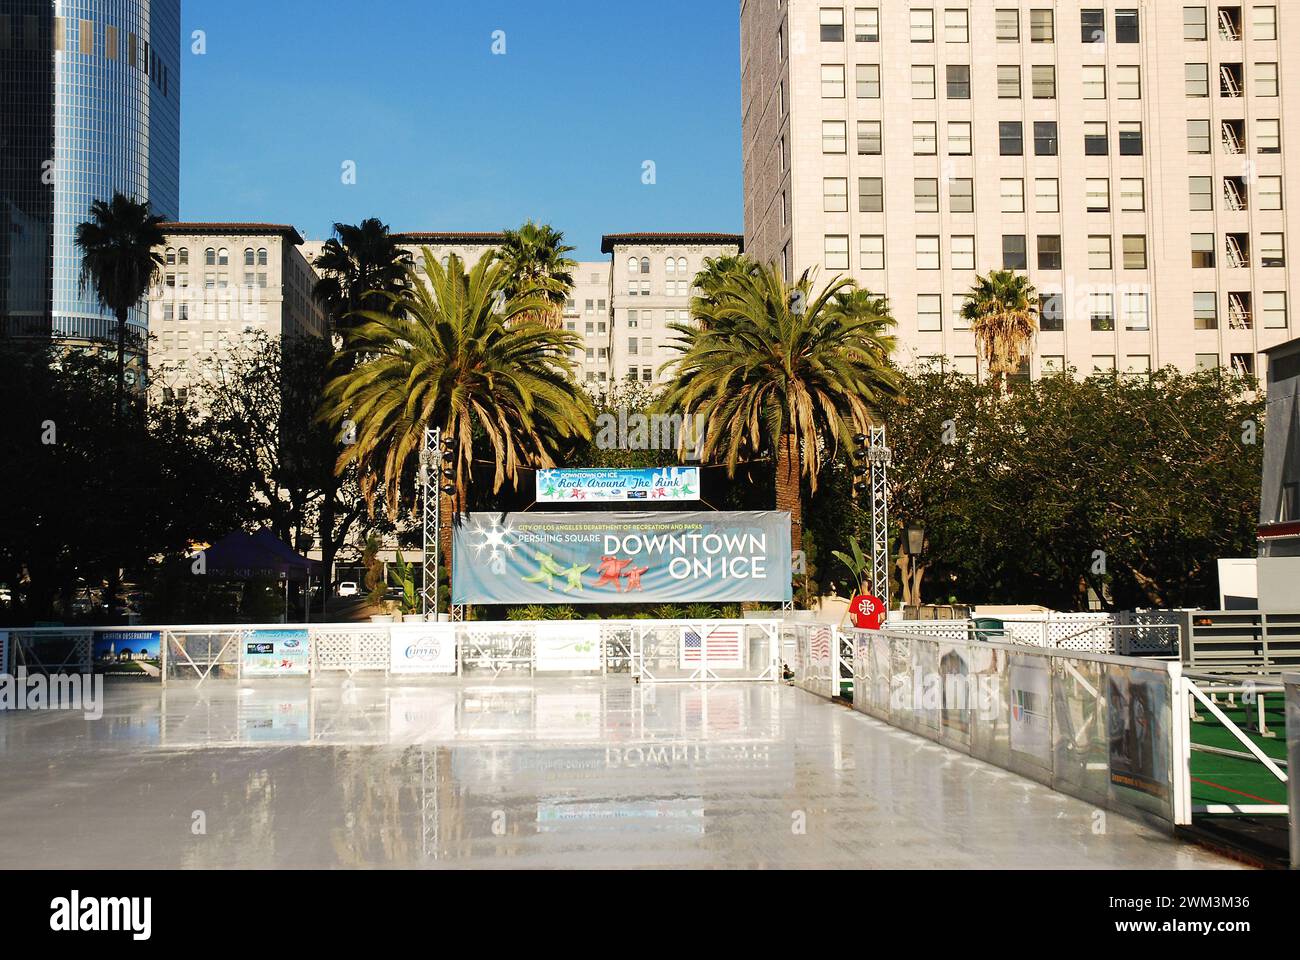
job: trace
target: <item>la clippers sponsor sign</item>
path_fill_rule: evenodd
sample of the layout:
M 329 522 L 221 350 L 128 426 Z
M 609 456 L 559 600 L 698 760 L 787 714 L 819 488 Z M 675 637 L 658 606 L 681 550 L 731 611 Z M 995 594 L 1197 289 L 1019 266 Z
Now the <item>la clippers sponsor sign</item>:
M 414 624 L 395 624 L 390 629 L 391 656 L 390 669 L 392 673 L 415 674 L 455 674 L 456 667 L 455 626 L 449 623 L 418 623 Z

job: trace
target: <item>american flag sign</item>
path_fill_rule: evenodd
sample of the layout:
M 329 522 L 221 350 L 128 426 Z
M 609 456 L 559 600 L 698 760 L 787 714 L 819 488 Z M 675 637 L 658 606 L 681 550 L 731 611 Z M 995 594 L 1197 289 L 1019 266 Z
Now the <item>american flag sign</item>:
M 692 625 L 682 627 L 680 666 L 684 668 L 707 666 L 711 668 L 739 668 L 743 666 L 742 636 L 743 627 L 736 625 L 720 625 L 710 628 Z M 707 664 L 704 660 L 704 651 L 707 646 Z

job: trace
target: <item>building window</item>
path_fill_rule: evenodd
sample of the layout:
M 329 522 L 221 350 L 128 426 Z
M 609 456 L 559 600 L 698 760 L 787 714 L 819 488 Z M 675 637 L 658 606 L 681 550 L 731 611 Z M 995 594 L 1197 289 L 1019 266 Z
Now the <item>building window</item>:
M 1113 294 L 1108 292 L 1093 292 L 1089 294 L 1089 313 L 1091 330 L 1098 332 L 1108 332 L 1114 329 Z
M 1086 44 L 1091 43 L 1097 43 L 1104 44 L 1106 39 L 1105 22 L 1105 10 L 1096 8 L 1090 8 L 1081 10 L 1081 41 Z
M 885 264 L 884 235 L 861 235 L 860 240 L 860 267 L 865 270 L 884 270 Z
M 259 248 L 257 254 L 257 262 L 258 266 L 268 266 L 268 250 L 265 248 Z
M 1259 154 L 1275 154 L 1280 153 L 1280 128 L 1278 119 L 1257 119 L 1256 124 L 1256 135 L 1255 140 Z
M 1253 9 L 1253 39 L 1257 41 L 1272 41 L 1277 39 L 1277 8 L 1273 6 L 1255 5 Z
M 1123 305 L 1125 326 L 1128 331 L 1144 331 L 1149 330 L 1149 313 L 1147 305 L 1147 294 L 1143 292 L 1126 292 L 1123 296 Z
M 856 69 L 856 96 L 860 99 L 880 99 L 880 64 L 857 64 Z
M 965 44 L 969 42 L 969 12 L 964 9 L 947 9 L 944 14 L 945 32 L 945 42 L 950 43 Z
M 1023 156 L 1023 132 L 1022 123 L 1018 121 L 1001 121 L 999 125 L 1000 154 L 1004 156 Z
M 939 209 L 938 190 L 938 180 L 933 178 L 915 178 L 914 183 L 914 208 L 916 213 L 937 213 Z
M 844 13 L 843 8 L 820 8 L 820 38 L 822 42 L 844 42 Z
M 1208 176 L 1193 176 L 1188 178 L 1189 192 L 1189 209 L 1193 211 L 1208 211 L 1213 210 L 1212 178 Z
M 1089 121 L 1084 123 L 1084 136 L 1085 156 L 1104 156 L 1108 154 L 1108 134 L 1107 123 L 1103 121 Z
M 954 235 L 951 239 L 951 269 L 958 270 L 975 270 L 975 239 L 973 235 Z
M 1274 211 L 1283 209 L 1282 186 L 1282 178 L 1277 176 L 1260 176 L 1257 182 L 1257 206 L 1258 210 Z
M 1109 234 L 1103 235 L 1089 235 L 1088 240 L 1088 257 L 1089 269 L 1096 270 L 1110 270 L 1112 266 L 1112 239 Z
M 1189 41 L 1207 41 L 1207 8 L 1203 6 L 1185 6 L 1183 10 L 1184 40 Z
M 948 155 L 970 155 L 972 147 L 971 140 L 971 123 L 962 121 L 950 121 L 947 126 L 948 144 Z
M 953 178 L 949 180 L 950 213 L 973 213 L 973 178 Z
M 917 294 L 917 329 L 921 332 L 937 332 L 942 330 L 942 298 L 940 294 Z
M 1122 239 L 1123 249 L 1123 270 L 1147 270 L 1147 248 L 1145 235 L 1124 235 Z
M 1056 83 L 1055 66 L 1050 65 L 1035 65 L 1031 66 L 1032 88 L 1032 95 L 1034 99 L 1056 99 Z
M 855 33 L 855 42 L 879 42 L 879 8 L 857 8 L 854 13 Z
M 1142 125 L 1141 121 L 1127 121 L 1119 123 L 1119 152 L 1121 156 L 1143 156 L 1144 145 Z
M 998 65 L 997 70 L 997 81 L 998 97 L 1002 99 L 1019 99 L 1021 95 L 1021 70 L 1018 64 L 1011 65 Z
M 847 235 L 828 235 L 824 237 L 825 264 L 828 270 L 849 270 L 849 239 Z
M 925 235 L 916 237 L 916 268 L 923 270 L 940 270 L 940 240 L 938 236 Z
M 244 266 L 255 266 L 255 251 L 251 248 L 246 248 L 244 252 Z
M 1190 239 L 1192 264 L 1192 268 L 1214 268 L 1216 261 L 1216 250 L 1214 233 L 1192 233 Z
M 214 248 L 207 248 L 205 251 L 205 266 L 216 266 L 216 253 Z
M 918 121 L 913 123 L 913 135 L 914 155 L 935 155 L 937 151 L 937 123 L 930 121 Z
M 999 42 L 1020 42 L 1020 13 L 1018 9 L 1010 8 L 1000 8 L 995 10 L 995 25 L 996 37 Z
M 1063 297 L 1060 292 L 1039 294 L 1039 322 L 1041 330 L 1047 332 L 1059 332 L 1063 330 L 1064 313 L 1063 308 Z
M 1261 294 L 1262 326 L 1268 329 L 1285 329 L 1288 325 L 1286 295 L 1285 291 L 1266 291 Z
M 932 9 L 911 9 L 910 14 L 910 38 L 912 43 L 932 43 L 934 39 L 934 15 Z
M 1124 211 L 1137 212 L 1145 212 L 1145 198 L 1144 179 L 1140 178 L 1119 178 L 1121 200 L 1120 209 Z
M 1027 260 L 1026 239 L 1025 235 L 1002 235 L 1002 268 L 1008 270 L 1027 270 Z
M 970 100 L 970 65 L 947 65 L 946 70 L 946 94 L 948 99 L 955 99 Z
M 1262 97 L 1278 97 L 1278 63 L 1255 63 L 1255 95 Z
M 1187 120 L 1187 145 L 1189 154 L 1207 154 L 1211 153 L 1210 121 L 1201 119 Z
M 848 178 L 824 178 L 824 212 L 848 212 Z
M 1088 178 L 1085 180 L 1086 210 L 1090 213 L 1104 213 L 1110 211 L 1110 197 L 1109 178 Z
M 1035 156 L 1056 156 L 1058 151 L 1057 130 L 1057 123 L 1053 121 L 1034 121 Z
M 1034 43 L 1049 43 L 1054 42 L 1054 12 L 1050 9 L 1032 9 L 1030 13 L 1030 40 Z
M 911 93 L 912 99 L 935 99 L 935 67 L 931 65 L 912 65 L 911 70 Z
M 1214 291 L 1193 292 L 1193 307 L 1194 329 L 1201 330 L 1212 330 L 1217 329 L 1217 295 Z
M 845 94 L 844 64 L 822 64 L 821 69 L 821 96 L 826 99 L 843 99 Z
M 1267 232 L 1261 233 L 1259 247 L 1261 267 L 1270 268 L 1278 268 L 1285 267 L 1284 234 L 1277 232 Z
M 1139 10 L 1130 8 L 1128 9 L 1119 9 L 1115 11 L 1115 39 L 1117 43 L 1126 44 L 1134 44 L 1140 42 Z
M 824 153 L 831 154 L 842 154 L 846 152 L 846 121 L 822 121 L 822 148 Z
M 1082 66 L 1083 88 L 1083 99 L 1106 99 L 1106 66 L 1093 64 Z
M 1060 235 L 1041 235 L 1037 235 L 1037 265 L 1039 270 L 1060 271 L 1062 266 L 1061 243 Z
M 1209 76 L 1207 63 L 1185 63 L 1185 95 L 1190 98 L 1209 98 Z
M 857 151 L 859 155 L 878 155 L 882 153 L 881 121 L 865 121 L 859 120 L 857 124 Z
M 1024 213 L 1024 180 L 1019 178 L 1004 178 L 1000 180 L 1001 194 L 1001 213 Z
M 1059 213 L 1059 180 L 1055 178 L 1036 178 L 1035 183 L 1036 205 L 1035 210 L 1039 213 Z
M 1140 67 L 1136 65 L 1117 65 L 1116 70 L 1116 77 L 1117 99 L 1124 100 L 1141 100 L 1141 80 Z
M 859 178 L 859 212 L 870 213 L 883 212 L 883 178 L 875 177 Z

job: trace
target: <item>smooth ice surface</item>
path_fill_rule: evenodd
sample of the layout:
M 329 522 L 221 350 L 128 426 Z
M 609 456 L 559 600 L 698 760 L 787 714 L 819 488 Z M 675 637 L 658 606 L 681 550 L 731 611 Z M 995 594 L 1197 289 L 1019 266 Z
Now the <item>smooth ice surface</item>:
M 1229 867 L 1234 864 L 1113 813 L 1097 834 L 1093 807 L 798 690 L 774 684 L 635 685 L 625 679 L 500 681 L 323 686 L 285 681 L 194 688 L 111 682 L 102 720 L 66 712 L 0 713 L 0 867 L 704 867 Z M 196 812 L 202 812 L 207 833 L 195 835 Z

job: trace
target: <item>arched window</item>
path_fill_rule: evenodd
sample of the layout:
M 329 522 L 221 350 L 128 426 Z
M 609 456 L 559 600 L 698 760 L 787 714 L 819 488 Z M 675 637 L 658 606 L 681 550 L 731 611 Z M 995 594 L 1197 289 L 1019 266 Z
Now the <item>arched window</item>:
M 217 265 L 222 266 L 229 266 L 229 251 L 225 248 L 220 248 L 217 253 Z
M 268 266 L 268 252 L 266 248 L 259 248 L 257 252 L 257 264 L 260 266 Z
M 648 274 L 650 271 L 650 262 L 648 257 L 643 257 L 640 262 L 640 274 Z
M 675 259 L 671 256 L 667 258 L 666 257 L 665 266 L 666 273 L 671 275 L 675 273 L 676 263 Z
M 677 263 L 677 269 L 679 274 L 685 275 L 687 271 L 687 261 L 685 257 L 679 257 Z
M 639 272 L 639 263 L 636 257 L 630 257 L 628 263 L 628 272 L 631 274 L 635 274 Z
M 254 255 L 254 250 L 251 248 L 246 248 L 244 252 L 244 262 L 245 266 L 252 266 L 255 264 Z
M 165 252 L 165 261 L 167 265 L 175 265 L 176 261 L 176 249 L 168 247 Z
M 216 263 L 216 253 L 214 248 L 207 248 L 205 252 L 205 265 L 210 266 L 214 266 Z
M 178 252 L 178 263 L 181 265 L 188 265 L 189 261 L 189 255 L 188 248 L 180 248 Z

